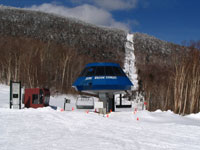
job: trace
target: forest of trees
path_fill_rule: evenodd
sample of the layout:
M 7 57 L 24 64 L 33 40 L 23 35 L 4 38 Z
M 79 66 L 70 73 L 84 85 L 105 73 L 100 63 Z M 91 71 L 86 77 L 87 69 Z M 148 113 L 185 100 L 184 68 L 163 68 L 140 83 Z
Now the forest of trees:
M 115 62 L 123 64 L 124 55 L 119 53 L 115 56 L 120 59 L 112 58 L 114 59 L 106 58 L 92 57 L 86 54 L 80 54 L 76 48 L 51 42 L 44 42 L 39 40 L 21 37 L 18 38 L 5 36 L 0 36 L 0 83 L 9 84 L 10 80 L 21 81 L 23 86 L 27 88 L 36 87 L 45 87 L 50 88 L 52 93 L 56 92 L 65 93 L 73 93 L 75 92 L 72 86 L 73 82 L 87 63 L 101 61 Z M 168 110 L 168 109 L 172 110 L 176 113 L 183 114 L 198 112 L 200 111 L 200 91 L 199 93 L 200 85 L 200 41 L 196 42 L 192 42 L 178 51 L 174 51 L 170 54 L 167 65 L 156 63 L 158 60 L 153 63 L 149 63 L 137 65 L 138 69 L 139 79 L 142 82 L 139 89 L 143 91 L 148 105 L 148 109 L 153 111 L 157 109 Z M 152 55 L 153 59 L 157 58 Z
M 86 54 L 80 54 L 75 48 L 51 42 L 44 42 L 34 39 L 19 37 L 19 38 L 4 36 L 0 36 L 0 83 L 9 84 L 10 80 L 21 81 L 23 86 L 27 88 L 36 87 L 45 87 L 50 88 L 52 93 L 56 92 L 65 93 L 75 93 L 74 89 L 71 87 L 73 82 L 87 63 L 101 61 L 108 61 L 123 64 L 124 55 L 121 54 L 117 54 L 118 58 L 108 59 L 96 57 L 92 57 Z M 150 63 L 138 66 L 139 79 L 142 83 L 140 88 L 143 92 L 148 105 L 148 110 L 154 110 L 158 109 L 167 110 L 169 109 L 174 111 L 175 113 L 184 114 L 192 113 L 200 111 L 200 91 L 199 93 L 200 85 L 200 41 L 189 43 L 188 47 L 182 46 L 179 52 L 175 51 L 170 54 L 169 65 L 165 65 L 156 63 Z
M 143 90 L 145 94 L 145 98 L 147 101 L 149 110 L 154 110 L 158 109 L 167 110 L 173 110 L 175 113 L 182 114 L 196 113 L 200 111 L 200 91 L 199 93 L 200 85 L 200 41 L 192 42 L 186 46 L 188 47 L 183 46 L 179 52 L 172 52 L 169 60 L 172 67 L 156 64 L 145 64 L 147 65 L 142 67 L 146 68 L 140 73 L 140 78 L 142 81 Z
M 10 80 L 21 81 L 23 86 L 27 88 L 38 87 L 46 87 L 50 88 L 52 92 L 57 91 L 63 93 L 73 92 L 72 84 L 86 64 L 91 62 L 98 61 L 109 61 L 121 63 L 122 62 L 119 58 L 116 62 L 116 60 L 92 57 L 88 55 L 84 54 L 79 54 L 75 48 L 70 47 L 66 45 L 57 44 L 52 42 L 47 42 L 45 43 L 41 41 L 33 39 L 20 37 L 19 38 L 11 37 L 0 37 L 0 82 L 9 85 Z
M 196 41 L 198 42 L 191 42 L 188 50 L 183 49 L 182 53 L 181 51 L 179 55 L 180 56 L 175 55 L 174 60 L 174 65 L 173 72 L 170 79 L 167 97 L 166 98 L 166 103 L 168 102 L 170 98 L 173 98 L 174 112 L 177 113 L 181 114 L 196 113 L 200 111 L 200 59 L 200 41 Z

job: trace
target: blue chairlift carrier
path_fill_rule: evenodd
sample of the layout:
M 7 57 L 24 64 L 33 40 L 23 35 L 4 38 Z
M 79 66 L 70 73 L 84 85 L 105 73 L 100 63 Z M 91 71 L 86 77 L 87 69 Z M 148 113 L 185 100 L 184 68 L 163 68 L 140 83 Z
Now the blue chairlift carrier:
M 81 73 L 80 75 L 73 84 L 73 88 L 74 86 L 76 90 L 82 92 L 95 94 L 100 95 L 98 94 L 113 95 L 111 96 L 105 96 L 108 98 L 105 101 L 109 102 L 110 97 L 113 97 L 114 93 L 120 92 L 128 90 L 131 90 L 131 86 L 134 86 L 121 68 L 119 64 L 115 63 L 88 63 L 85 68 Z M 109 108 L 106 109 L 109 110 Z
M 119 64 L 113 63 L 89 63 L 91 64 L 87 64 L 85 68 L 77 79 L 73 84 L 73 85 L 78 91 L 92 93 L 97 93 L 103 91 L 108 91 L 106 92 L 113 91 L 121 91 L 130 90 L 133 85 L 121 68 Z

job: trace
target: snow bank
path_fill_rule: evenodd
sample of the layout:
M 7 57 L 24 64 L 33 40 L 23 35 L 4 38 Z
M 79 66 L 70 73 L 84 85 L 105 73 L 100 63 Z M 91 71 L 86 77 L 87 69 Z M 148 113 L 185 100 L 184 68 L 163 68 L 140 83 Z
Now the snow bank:
M 200 120 L 200 111 L 199 113 L 187 115 L 186 117 L 189 118 L 196 119 Z
M 10 91 L 10 87 L 9 86 L 0 84 L 0 108 L 9 108 L 9 104 L 10 94 L 9 95 Z
M 29 149 L 30 150 L 40 149 L 49 150 L 53 149 L 54 150 L 66 149 L 73 150 L 79 149 L 88 150 L 120 150 L 141 149 L 146 150 L 177 149 L 186 150 L 190 149 L 194 150 L 198 150 L 200 145 L 199 141 L 200 129 L 200 125 L 198 121 L 192 120 L 185 117 L 179 116 L 169 112 L 156 112 L 140 111 L 135 114 L 132 112 L 121 112 L 111 113 L 108 118 L 100 116 L 97 114 L 92 112 L 88 113 L 75 111 L 71 112 L 67 111 L 63 112 L 56 111 L 48 107 L 47 108 L 16 110 L 11 110 L 3 108 L 0 109 L 0 145 L 1 149 L 10 150 L 18 149 L 23 150 Z
M 154 112 L 140 111 L 134 113 L 132 109 L 128 111 L 119 112 L 119 111 L 111 113 L 108 117 L 92 112 L 87 113 L 84 111 L 74 110 L 76 111 L 63 111 L 63 112 L 55 110 L 50 107 L 31 109 L 14 110 L 4 107 L 8 104 L 9 94 L 9 86 L 0 85 L 0 149 L 3 150 L 28 150 L 26 149 L 33 150 L 39 149 L 46 150 L 62 150 L 60 149 L 75 150 L 79 149 L 86 150 L 130 150 L 134 149 L 151 150 L 156 150 L 167 149 L 175 150 L 179 149 L 184 150 L 199 150 L 200 144 L 199 140 L 200 134 L 200 121 L 196 118 L 199 118 L 199 114 L 193 114 L 186 116 L 177 115 L 170 111 L 162 112 L 160 109 Z M 62 107 L 65 96 L 73 101 L 77 98 L 74 96 L 59 95 L 52 98 L 51 104 Z

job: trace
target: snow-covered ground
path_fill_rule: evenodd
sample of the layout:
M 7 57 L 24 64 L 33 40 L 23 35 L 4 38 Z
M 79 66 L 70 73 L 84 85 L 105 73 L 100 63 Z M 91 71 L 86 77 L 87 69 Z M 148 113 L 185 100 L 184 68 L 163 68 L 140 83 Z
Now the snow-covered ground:
M 75 111 L 61 111 L 53 109 L 50 107 L 34 109 L 11 110 L 8 108 L 9 90 L 9 86 L 0 85 L 0 150 L 39 150 L 37 149 L 46 150 L 91 150 L 160 150 L 164 149 L 169 150 L 200 150 L 200 114 L 192 114 L 184 117 L 175 114 L 170 111 L 164 112 L 157 110 L 156 112 L 140 111 L 134 113 L 132 109 L 128 111 L 121 111 L 113 112 L 107 116 L 104 117 L 93 112 L 86 113 L 85 111 L 73 110 Z M 58 104 L 61 108 L 65 96 L 58 96 L 56 97 L 51 97 L 51 104 L 56 106 Z M 69 96 L 72 100 L 77 97 Z

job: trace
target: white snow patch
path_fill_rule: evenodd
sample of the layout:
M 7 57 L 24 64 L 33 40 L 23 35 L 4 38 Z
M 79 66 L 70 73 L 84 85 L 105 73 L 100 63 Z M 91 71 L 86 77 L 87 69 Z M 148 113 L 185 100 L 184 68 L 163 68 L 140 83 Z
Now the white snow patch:
M 138 82 L 138 78 L 137 69 L 135 65 L 135 59 L 134 48 L 134 44 L 133 37 L 134 39 L 134 34 L 127 34 L 127 41 L 125 45 L 125 56 L 124 67 L 124 71 L 129 78 L 133 84 L 132 91 L 137 91 L 139 87 Z M 144 96 L 140 93 L 137 92 L 133 104 L 134 108 L 140 109 L 145 109 L 144 102 L 145 101 Z
M 125 57 L 124 70 L 127 75 L 133 84 L 133 90 L 137 90 L 138 88 L 138 83 L 137 76 L 138 78 L 137 71 L 137 70 L 135 66 L 135 62 L 134 47 L 133 39 L 134 35 L 132 34 L 127 34 L 127 41 L 125 45 Z
M 10 94 L 9 95 L 10 90 L 9 86 L 0 84 L 0 108 L 9 108 L 9 104 Z
M 186 117 L 200 120 L 200 111 L 199 113 L 187 115 Z

